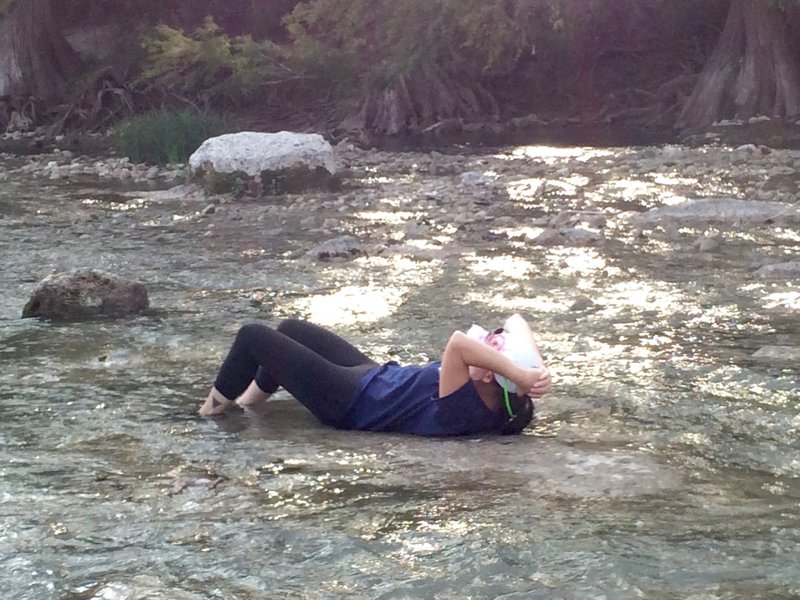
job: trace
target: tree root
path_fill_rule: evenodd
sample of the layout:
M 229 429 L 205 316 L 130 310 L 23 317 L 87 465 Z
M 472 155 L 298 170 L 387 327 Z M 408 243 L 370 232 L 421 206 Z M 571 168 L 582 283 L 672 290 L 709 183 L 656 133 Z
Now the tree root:
M 460 82 L 440 69 L 432 67 L 407 75 L 397 77 L 387 86 L 381 90 L 368 92 L 360 103 L 358 110 L 340 123 L 339 129 L 364 135 L 373 134 L 393 136 L 420 132 L 440 122 L 497 118 L 499 111 L 495 98 L 484 88 L 476 83 L 465 84 Z
M 133 91 L 127 86 L 122 77 L 118 76 L 112 69 L 108 68 L 101 71 L 87 84 L 74 102 L 58 107 L 53 111 L 57 116 L 50 126 L 51 133 L 56 134 L 71 130 L 80 129 L 88 131 L 99 131 L 106 127 L 112 122 L 122 117 L 134 114 L 136 107 Z
M 682 73 L 661 84 L 654 91 L 637 88 L 629 88 L 616 91 L 601 109 L 593 113 L 581 115 L 581 120 L 590 123 L 613 123 L 624 122 L 643 127 L 659 128 L 672 126 L 696 83 L 698 75 L 689 73 Z
M 39 116 L 43 111 L 43 107 L 41 101 L 31 96 L 23 96 L 15 97 L 7 96 L 0 99 L 0 127 L 4 132 L 27 131 L 32 130 L 38 120 Z
M 56 135 L 78 130 L 89 131 L 101 131 L 114 121 L 122 117 L 134 114 L 137 108 L 136 95 L 111 69 L 104 69 L 97 74 L 78 96 L 76 100 L 65 104 L 49 107 L 40 99 L 32 96 L 6 97 L 0 98 L 0 128 L 8 132 L 17 131 L 30 131 L 38 127 L 44 127 L 49 135 Z

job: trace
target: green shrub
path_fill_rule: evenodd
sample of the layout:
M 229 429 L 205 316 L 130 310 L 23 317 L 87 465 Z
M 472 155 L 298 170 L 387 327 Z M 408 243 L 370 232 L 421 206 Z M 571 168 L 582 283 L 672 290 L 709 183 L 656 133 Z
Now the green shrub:
M 139 80 L 178 92 L 203 104 L 221 107 L 238 107 L 255 102 L 275 101 L 281 98 L 285 87 L 291 83 L 303 79 L 289 64 L 289 57 L 280 46 L 268 40 L 257 42 L 248 35 L 231 37 L 217 25 L 211 17 L 207 17 L 202 27 L 189 34 L 162 24 L 143 40 L 143 44 L 147 57 Z
M 185 162 L 203 141 L 225 131 L 224 121 L 219 117 L 202 115 L 188 109 L 183 111 L 156 111 L 138 116 L 126 121 L 119 126 L 114 137 L 115 146 L 118 152 L 136 162 L 144 162 L 159 164 Z

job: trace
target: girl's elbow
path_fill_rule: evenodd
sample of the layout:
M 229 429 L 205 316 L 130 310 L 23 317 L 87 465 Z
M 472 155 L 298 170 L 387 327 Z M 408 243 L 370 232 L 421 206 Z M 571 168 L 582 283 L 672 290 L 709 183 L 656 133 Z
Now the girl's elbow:
M 457 345 L 462 344 L 467 337 L 465 333 L 459 330 L 455 330 L 450 336 L 448 341 L 448 345 Z
M 456 330 L 450 336 L 446 345 L 446 349 L 454 350 L 458 350 L 463 347 L 464 341 L 468 337 L 462 331 Z

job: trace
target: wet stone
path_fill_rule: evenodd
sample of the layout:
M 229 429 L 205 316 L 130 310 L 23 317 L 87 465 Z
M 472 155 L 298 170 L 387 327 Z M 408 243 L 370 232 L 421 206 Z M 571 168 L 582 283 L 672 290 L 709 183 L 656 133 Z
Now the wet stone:
M 340 258 L 351 258 L 362 252 L 361 244 L 357 239 L 351 236 L 342 236 L 340 237 L 331 239 L 326 241 L 309 251 L 307 256 L 314 259 L 322 261 Z
M 660 225 L 666 227 L 672 226 L 703 225 L 713 223 L 723 223 L 733 225 L 744 223 L 756 224 L 761 223 L 800 223 L 800 210 L 792 204 L 768 201 L 757 201 L 734 198 L 708 198 L 691 200 L 670 206 L 663 206 L 635 216 L 634 223 L 645 226 Z
M 582 297 L 577 298 L 570 307 L 570 311 L 584 311 L 590 309 L 597 308 L 596 303 L 591 299 L 585 296 L 580 296 Z
M 149 307 L 148 292 L 142 283 L 121 278 L 114 275 L 91 269 L 87 269 L 52 275 L 47 277 L 38 283 L 23 310 L 22 318 L 35 317 L 57 320 L 76 320 L 100 315 L 107 316 L 121 316 L 140 313 Z
M 787 262 L 777 263 L 763 266 L 756 271 L 756 274 L 761 277 L 768 278 L 800 278 L 800 261 L 789 261 Z
M 800 348 L 788 346 L 766 346 L 761 348 L 753 354 L 753 358 L 763 361 L 767 361 L 785 363 L 792 363 L 797 364 L 800 360 Z
M 569 246 L 580 246 L 591 245 L 601 241 L 604 237 L 601 233 L 581 228 L 564 228 L 562 229 L 548 228 L 535 238 L 535 243 L 546 246 L 560 245 Z

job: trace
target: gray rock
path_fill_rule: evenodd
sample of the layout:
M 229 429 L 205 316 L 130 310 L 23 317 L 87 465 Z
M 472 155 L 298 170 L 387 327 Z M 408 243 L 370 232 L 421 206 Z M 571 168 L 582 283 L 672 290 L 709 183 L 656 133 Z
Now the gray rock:
M 719 235 L 707 234 L 695 241 L 694 248 L 702 252 L 713 252 L 717 250 L 721 247 L 722 239 Z
M 465 185 L 478 186 L 491 186 L 493 183 L 493 179 L 477 171 L 469 171 L 461 174 L 460 179 L 461 183 Z
M 742 223 L 755 224 L 769 222 L 792 223 L 800 223 L 800 210 L 791 204 L 779 202 L 746 200 L 733 198 L 708 198 L 690 200 L 675 205 L 659 207 L 634 216 L 634 223 L 644 226 L 649 225 L 703 225 L 711 223 L 742 224 Z
M 786 362 L 796 363 L 800 361 L 800 348 L 788 346 L 766 346 L 761 348 L 753 354 L 753 358 L 760 360 Z
M 361 253 L 361 246 L 359 241 L 355 238 L 351 236 L 343 236 L 328 240 L 319 245 L 308 252 L 307 256 L 317 260 L 329 260 L 335 258 L 350 258 Z
M 591 245 L 600 241 L 603 239 L 603 235 L 598 232 L 581 228 L 547 228 L 538 236 L 533 240 L 540 245 L 551 246 L 555 245 L 574 246 L 582 246 Z
M 777 263 L 763 266 L 756 271 L 756 275 L 767 278 L 800 278 L 800 261 L 787 261 L 789 262 Z
M 569 225 L 574 225 L 577 221 L 577 217 L 573 211 L 561 211 L 552 217 L 549 221 L 548 226 L 551 228 L 560 228 Z
M 589 309 L 593 309 L 597 308 L 596 303 L 591 299 L 585 296 L 579 296 L 573 303 L 570 307 L 570 311 L 584 311 Z
M 149 305 L 148 292 L 143 284 L 91 269 L 85 269 L 50 275 L 38 283 L 23 310 L 22 318 L 34 317 L 58 320 L 75 320 L 97 316 L 122 316 L 139 313 L 147 309 Z

